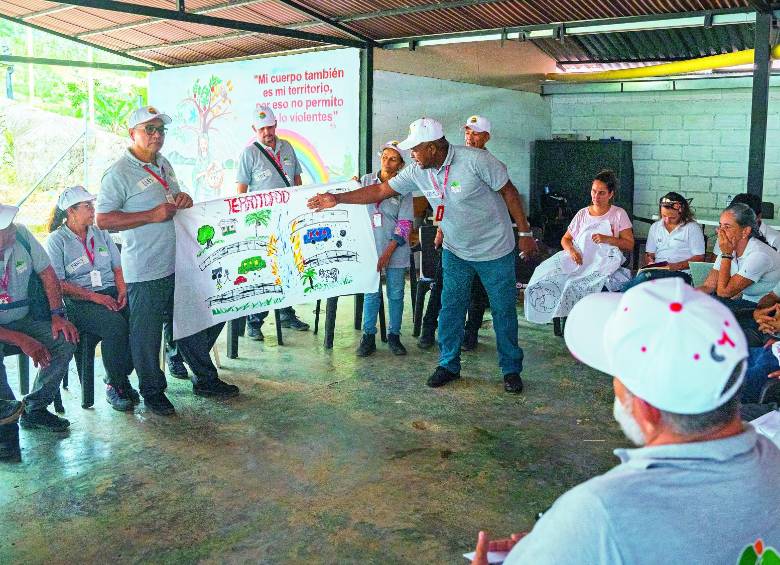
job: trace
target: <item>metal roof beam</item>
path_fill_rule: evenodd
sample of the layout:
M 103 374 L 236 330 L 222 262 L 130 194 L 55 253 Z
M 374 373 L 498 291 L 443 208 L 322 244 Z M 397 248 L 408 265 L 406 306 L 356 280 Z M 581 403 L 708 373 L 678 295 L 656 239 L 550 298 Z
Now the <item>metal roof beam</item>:
M 104 47 L 79 39 L 70 35 L 57 32 L 29 22 L 0 13 L 0 18 L 5 19 L 14 23 L 68 40 L 108 53 L 123 58 L 136 61 L 145 65 L 149 65 L 157 69 L 165 68 L 165 66 L 148 60 Z
M 351 36 L 364 42 L 369 45 L 373 46 L 374 42 L 371 38 L 352 30 L 348 26 L 344 25 L 335 19 L 322 15 L 302 4 L 293 0 L 276 0 L 276 2 L 291 8 L 303 14 L 313 18 L 318 23 L 322 23 L 339 30 Z
M 730 10 L 691 12 L 594 20 L 559 22 L 541 25 L 521 26 L 506 28 L 506 38 L 515 40 L 521 32 L 525 32 L 528 39 L 554 38 L 557 29 L 564 24 L 567 36 L 681 28 L 690 27 L 701 27 L 711 19 L 712 26 L 755 23 L 756 14 L 751 8 Z M 404 48 L 413 40 L 418 46 L 496 40 L 501 38 L 502 28 L 467 32 L 391 39 L 377 42 L 384 48 Z
M 215 36 L 201 37 L 192 39 L 137 47 L 126 50 L 126 52 L 131 54 L 171 47 L 185 47 L 204 44 L 214 42 L 221 42 L 248 36 L 256 34 L 250 32 L 239 31 L 237 32 Z
M 163 21 L 159 18 L 151 18 L 134 22 L 78 33 L 75 37 L 80 38 L 137 28 Z M 219 11 L 228 8 L 236 8 L 248 5 L 257 5 L 265 3 L 271 0 L 237 0 L 219 4 L 206 8 L 189 12 L 191 14 L 207 14 Z M 72 9 L 72 6 L 67 7 Z
M 0 55 L 0 61 L 8 63 L 28 63 L 41 65 L 92 68 L 106 70 L 116 70 L 146 72 L 150 72 L 156 69 L 151 66 L 129 65 L 72 60 L 63 60 L 47 58 L 4 55 Z
M 365 42 L 356 40 L 283 28 L 279 27 L 221 18 L 200 14 L 183 12 L 112 0 L 62 0 L 61 3 L 88 8 L 141 15 L 155 18 L 206 25 L 236 30 L 247 31 L 262 34 L 279 36 L 321 43 L 351 47 L 365 47 Z

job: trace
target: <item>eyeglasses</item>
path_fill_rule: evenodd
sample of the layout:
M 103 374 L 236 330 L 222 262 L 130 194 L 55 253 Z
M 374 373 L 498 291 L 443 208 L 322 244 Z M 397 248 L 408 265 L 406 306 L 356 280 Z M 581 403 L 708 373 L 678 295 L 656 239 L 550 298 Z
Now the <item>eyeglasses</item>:
M 83 207 L 89 209 L 94 209 L 94 205 L 93 202 L 89 201 L 85 201 L 75 205 L 76 208 Z
M 678 201 L 674 201 L 667 198 L 660 199 L 660 206 L 664 208 L 676 209 L 680 209 L 682 207 L 682 203 Z
M 150 124 L 146 124 L 142 129 L 146 132 L 147 135 L 152 135 L 157 132 L 164 136 L 167 130 L 165 126 L 155 126 Z

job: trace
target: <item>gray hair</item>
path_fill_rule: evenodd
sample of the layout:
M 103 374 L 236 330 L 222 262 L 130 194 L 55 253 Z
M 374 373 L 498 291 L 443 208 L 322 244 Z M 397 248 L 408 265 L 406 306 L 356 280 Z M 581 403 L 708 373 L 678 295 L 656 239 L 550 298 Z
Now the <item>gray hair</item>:
M 734 216 L 735 220 L 740 227 L 751 227 L 751 232 L 750 237 L 754 237 L 764 243 L 767 243 L 765 237 L 761 234 L 759 230 L 757 217 L 754 211 L 747 204 L 741 203 L 733 203 L 724 210 L 724 212 L 729 212 Z

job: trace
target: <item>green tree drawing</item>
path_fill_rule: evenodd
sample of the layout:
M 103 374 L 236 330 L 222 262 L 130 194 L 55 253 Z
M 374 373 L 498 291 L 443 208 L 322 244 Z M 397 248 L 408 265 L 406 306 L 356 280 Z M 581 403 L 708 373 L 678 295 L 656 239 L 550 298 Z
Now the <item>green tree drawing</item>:
M 313 290 L 313 281 L 316 276 L 316 272 L 313 268 L 309 267 L 300 274 L 301 279 L 304 284 L 307 280 L 309 284 L 309 288 L 304 289 L 304 293 Z
M 260 225 L 267 227 L 269 224 L 271 215 L 271 211 L 266 209 L 267 210 L 262 210 L 248 214 L 245 218 L 246 225 L 255 225 L 255 237 L 258 237 L 258 230 Z
M 212 246 L 213 242 L 212 241 L 215 235 L 215 229 L 210 225 L 203 225 L 198 229 L 197 236 L 197 240 L 200 245 L 205 245 L 207 249 Z

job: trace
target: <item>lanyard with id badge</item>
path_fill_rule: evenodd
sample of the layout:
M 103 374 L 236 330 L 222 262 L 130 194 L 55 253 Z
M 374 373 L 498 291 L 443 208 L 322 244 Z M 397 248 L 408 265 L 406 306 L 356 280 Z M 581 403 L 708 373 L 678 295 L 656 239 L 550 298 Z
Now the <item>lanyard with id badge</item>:
M 147 165 L 142 168 L 153 177 L 157 180 L 164 189 L 167 202 L 171 204 L 175 204 L 174 195 L 171 193 L 169 184 L 161 177 L 152 171 Z M 162 167 L 161 170 L 162 173 Z
M 438 222 L 442 221 L 444 214 L 444 205 L 445 195 L 447 187 L 450 167 L 448 164 L 445 168 L 444 178 L 442 186 L 439 186 L 433 173 L 429 172 L 431 183 L 435 191 L 442 202 L 437 208 L 435 214 L 434 219 Z
M 0 279 L 0 288 L 3 290 L 0 293 L 0 304 L 9 304 L 12 302 L 12 298 L 8 292 L 10 276 L 11 260 L 8 256 L 4 273 L 2 279 Z
M 83 246 L 86 256 L 93 268 L 90 271 L 90 277 L 92 288 L 102 287 L 102 277 L 100 271 L 94 268 L 95 263 L 94 242 L 94 237 L 90 237 L 90 243 L 92 250 L 89 249 L 85 241 L 79 240 Z

